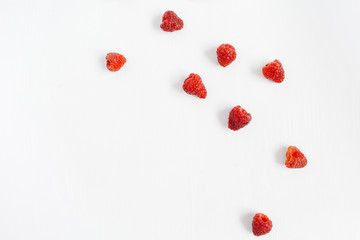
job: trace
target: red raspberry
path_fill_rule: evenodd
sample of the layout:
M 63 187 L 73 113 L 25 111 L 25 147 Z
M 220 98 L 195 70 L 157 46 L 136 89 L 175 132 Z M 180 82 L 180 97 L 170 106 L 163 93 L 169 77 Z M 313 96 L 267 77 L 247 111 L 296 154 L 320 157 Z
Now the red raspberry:
M 287 150 L 286 157 L 287 159 L 285 163 L 286 167 L 291 168 L 302 168 L 306 166 L 307 164 L 307 160 L 303 153 L 296 147 L 295 146 L 292 146 L 288 147 L 288 152 Z
M 254 217 L 252 222 L 252 226 L 253 234 L 256 236 L 260 236 L 266 234 L 270 232 L 272 228 L 272 221 L 265 215 L 261 213 L 257 213 Z
M 217 49 L 217 55 L 218 61 L 221 66 L 225 67 L 232 63 L 236 58 L 237 55 L 235 49 L 232 45 L 228 44 L 221 44 Z
M 169 32 L 177 31 L 182 29 L 184 25 L 183 20 L 179 18 L 175 12 L 171 11 L 166 11 L 163 16 L 162 20 L 162 24 L 160 26 L 164 31 Z
M 126 58 L 122 55 L 121 54 L 112 52 L 113 53 L 108 53 L 106 57 L 107 62 L 107 66 L 108 70 L 114 72 L 119 70 L 126 62 Z
M 188 78 L 184 81 L 183 88 L 185 92 L 191 95 L 195 95 L 201 98 L 205 99 L 207 95 L 207 91 L 202 81 L 201 77 L 197 74 L 191 73 Z
M 274 61 L 265 65 L 262 70 L 264 77 L 273 81 L 277 83 L 280 83 L 284 81 L 285 75 L 284 70 L 280 61 L 276 60 L 274 60 Z
M 231 111 L 229 115 L 228 126 L 230 129 L 235 131 L 240 129 L 247 125 L 251 120 L 252 119 L 251 114 L 250 114 L 244 109 L 240 106 L 235 106 Z

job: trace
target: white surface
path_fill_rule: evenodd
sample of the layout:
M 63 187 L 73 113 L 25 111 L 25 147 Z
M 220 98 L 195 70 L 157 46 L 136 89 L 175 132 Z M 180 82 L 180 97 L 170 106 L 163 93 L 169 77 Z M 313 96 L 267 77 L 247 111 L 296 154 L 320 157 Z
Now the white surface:
M 1 43 L 0 48 L 0 240 L 63 240 L 96 239 L 121 240 L 220 240 L 254 239 L 250 227 L 253 214 L 260 211 L 266 214 L 273 220 L 273 231 L 262 239 L 300 240 L 309 239 L 360 239 L 360 156 L 360 66 L 359 1 L 141 1 L 72 1 L 1 1 L 0 10 Z M 239 104 L 252 114 L 253 120 L 248 126 L 236 133 L 226 128 L 229 109 Z M 208 90 L 208 98 L 203 100 L 184 94 L 181 83 L 192 72 L 200 74 Z M 283 165 L 287 145 L 297 145 L 309 159 L 308 167 L 300 170 L 290 170 Z M 287 77 L 282 84 L 275 84 L 261 77 L 261 66 L 277 58 L 282 60 Z M 172 9 L 185 21 L 184 30 L 174 33 L 165 33 L 159 29 L 162 12 Z M 216 63 L 215 49 L 222 43 L 230 43 L 236 47 L 239 58 L 225 70 Z M 113 74 L 105 68 L 105 54 L 111 51 L 123 53 L 128 61 L 122 70 Z

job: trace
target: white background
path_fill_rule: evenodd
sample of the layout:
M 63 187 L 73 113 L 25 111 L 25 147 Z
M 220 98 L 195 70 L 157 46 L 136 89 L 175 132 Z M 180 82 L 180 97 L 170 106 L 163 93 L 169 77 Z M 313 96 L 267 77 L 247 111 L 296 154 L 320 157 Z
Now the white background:
M 77 1 L 7 1 L 1 0 L 0 15 L 0 240 L 99 240 L 226 240 L 252 239 L 251 222 L 254 213 L 266 213 L 273 222 L 273 230 L 261 239 L 301 240 L 308 239 L 360 240 L 360 68 L 359 1 L 313 1 L 200 1 L 129 0 Z M 185 94 L 182 89 L 183 80 L 192 72 L 200 74 L 208 91 L 208 97 L 204 100 Z M 227 129 L 228 112 L 236 105 L 242 105 L 254 118 L 248 126 L 236 132 Z M 289 170 L 284 166 L 286 147 L 295 144 L 307 157 L 309 162 L 305 169 Z M 286 78 L 282 84 L 276 84 L 264 78 L 261 73 L 262 65 L 278 58 L 285 68 Z M 168 9 L 174 10 L 185 22 L 184 30 L 167 34 L 159 28 L 162 15 Z M 238 55 L 237 60 L 225 69 L 217 64 L 215 50 L 222 42 L 235 45 Z M 113 73 L 106 69 L 105 55 L 113 51 L 124 54 L 128 61 L 120 71 Z

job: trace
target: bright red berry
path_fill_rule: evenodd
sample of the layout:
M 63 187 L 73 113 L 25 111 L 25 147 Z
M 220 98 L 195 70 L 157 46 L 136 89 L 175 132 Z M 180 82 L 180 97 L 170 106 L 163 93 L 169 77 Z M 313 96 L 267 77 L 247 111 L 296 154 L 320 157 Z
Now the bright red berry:
M 164 31 L 169 32 L 177 31 L 182 29 L 184 25 L 183 20 L 179 18 L 175 12 L 171 11 L 166 11 L 163 16 L 162 20 L 162 24 L 160 26 Z
M 277 83 L 280 83 L 284 81 L 285 75 L 284 70 L 282 65 L 279 60 L 274 60 L 274 61 L 265 65 L 262 70 L 264 77 Z
M 260 236 L 266 234 L 270 232 L 272 228 L 272 221 L 265 215 L 261 213 L 257 213 L 254 217 L 252 223 L 252 230 L 254 235 L 256 236 Z
M 184 81 L 183 88 L 185 92 L 191 95 L 195 95 L 201 98 L 205 99 L 207 95 L 207 91 L 202 81 L 201 77 L 197 74 L 191 73 L 188 78 Z
M 108 70 L 114 72 L 119 70 L 126 62 L 126 58 L 122 55 L 121 54 L 112 52 L 113 53 L 108 53 L 106 57 L 107 62 L 107 66 Z
M 307 164 L 307 160 L 303 153 L 296 147 L 295 146 L 292 146 L 288 147 L 288 152 L 287 150 L 286 157 L 287 159 L 285 163 L 286 167 L 291 168 L 302 168 L 306 166 Z
M 221 44 L 217 49 L 217 55 L 218 61 L 221 66 L 225 67 L 232 63 L 236 58 L 237 55 L 235 49 L 232 45 L 228 44 Z
M 251 120 L 252 119 L 251 114 L 250 114 L 244 109 L 240 106 L 236 106 L 231 110 L 229 115 L 228 126 L 230 129 L 235 131 L 240 129 L 247 125 Z

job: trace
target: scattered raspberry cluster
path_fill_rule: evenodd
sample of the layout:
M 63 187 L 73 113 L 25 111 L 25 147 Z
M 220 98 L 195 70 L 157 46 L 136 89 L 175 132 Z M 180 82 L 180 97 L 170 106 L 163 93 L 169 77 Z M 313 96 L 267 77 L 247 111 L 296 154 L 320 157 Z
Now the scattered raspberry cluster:
M 253 218 L 252 225 L 252 229 L 253 233 L 255 236 L 259 236 L 264 235 L 270 232 L 272 228 L 272 222 L 266 215 L 261 213 L 257 213 Z
M 192 73 L 186 78 L 183 84 L 183 89 L 187 94 L 196 96 L 204 100 L 207 96 L 207 91 L 201 77 L 198 74 Z M 228 121 L 228 128 L 234 131 L 236 131 L 248 125 L 253 117 L 244 109 L 240 105 L 236 106 L 230 111 Z M 276 83 L 280 83 L 284 81 L 285 77 L 285 73 L 282 65 L 280 61 L 277 59 L 267 64 L 262 68 L 262 72 L 265 78 L 271 80 Z M 290 168 L 304 168 L 307 164 L 307 160 L 303 153 L 295 146 L 289 146 L 286 155 L 285 167 Z M 172 32 L 181 30 L 183 28 L 184 24 L 183 20 L 177 16 L 176 12 L 170 11 L 166 11 L 163 16 L 160 28 L 166 32 Z M 219 65 L 223 67 L 226 67 L 236 60 L 237 54 L 234 46 L 227 44 L 223 44 L 218 47 L 216 52 Z M 272 221 L 264 214 L 258 213 L 253 217 L 252 226 L 252 231 L 255 236 L 260 236 L 269 233 L 272 228 Z M 127 61 L 125 57 L 121 54 L 112 52 L 106 55 L 107 64 L 106 65 L 109 71 L 114 72 L 120 70 Z
M 228 125 L 229 129 L 236 131 L 237 130 L 246 126 L 251 120 L 252 119 L 251 114 L 250 114 L 244 109 L 240 106 L 235 106 L 230 112 L 229 116 Z
M 286 155 L 286 159 L 287 159 L 285 163 L 286 167 L 291 168 L 302 168 L 306 166 L 307 164 L 307 160 L 305 156 L 297 147 L 293 146 L 289 146 Z
M 202 81 L 201 77 L 197 74 L 191 73 L 187 79 L 185 81 L 183 85 L 183 88 L 185 92 L 191 95 L 194 95 L 200 98 L 205 99 L 207 95 L 207 91 Z
M 182 19 L 178 17 L 176 13 L 172 11 L 166 11 L 163 16 L 162 20 L 162 24 L 160 25 L 161 29 L 162 29 L 167 32 L 172 32 L 180 30 L 183 28 L 184 24 Z
M 234 61 L 235 61 L 237 55 L 235 49 L 232 45 L 228 44 L 221 44 L 217 49 L 217 56 L 219 64 L 224 67 L 228 66 L 230 64 Z
M 113 53 L 108 53 L 106 57 L 107 63 L 108 64 L 106 64 L 109 71 L 115 72 L 121 69 L 126 62 L 126 58 L 122 55 L 118 53 L 112 52 Z
M 285 77 L 284 69 L 283 69 L 282 65 L 279 60 L 274 60 L 274 61 L 265 65 L 262 70 L 264 77 L 275 82 L 276 83 L 282 83 Z

